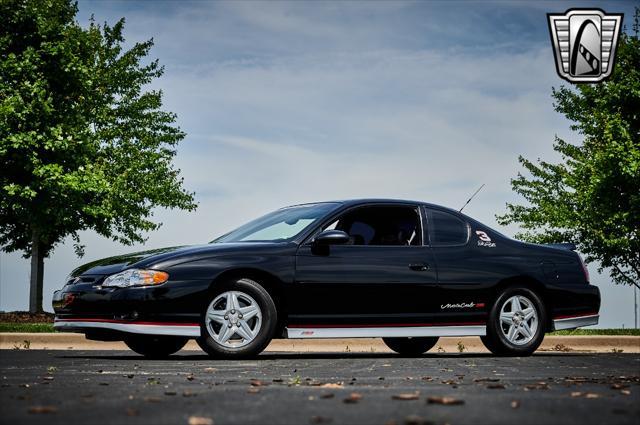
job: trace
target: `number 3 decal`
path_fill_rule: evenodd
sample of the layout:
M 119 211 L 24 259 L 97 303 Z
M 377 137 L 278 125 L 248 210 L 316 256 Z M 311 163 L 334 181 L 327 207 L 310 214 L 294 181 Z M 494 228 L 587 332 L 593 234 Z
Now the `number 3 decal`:
M 491 238 L 483 231 L 481 231 L 477 230 L 476 233 L 479 239 L 485 242 L 491 242 Z

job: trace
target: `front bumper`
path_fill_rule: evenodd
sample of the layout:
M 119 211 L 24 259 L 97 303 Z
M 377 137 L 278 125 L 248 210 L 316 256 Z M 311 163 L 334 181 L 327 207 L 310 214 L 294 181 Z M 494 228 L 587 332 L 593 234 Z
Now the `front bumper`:
M 120 339 L 125 334 L 140 334 L 200 337 L 200 315 L 206 309 L 207 295 L 210 282 L 202 280 L 191 281 L 171 281 L 156 287 L 106 288 L 94 284 L 71 284 L 54 293 L 52 305 L 56 314 L 54 325 L 55 330 L 70 332 L 81 332 L 94 339 Z
M 55 317 L 54 325 L 54 329 L 63 332 L 78 332 L 90 334 L 96 336 L 119 333 L 158 335 L 191 337 L 195 338 L 201 335 L 199 323 L 174 323 L 154 322 L 122 321 L 106 319 L 84 318 L 63 319 Z

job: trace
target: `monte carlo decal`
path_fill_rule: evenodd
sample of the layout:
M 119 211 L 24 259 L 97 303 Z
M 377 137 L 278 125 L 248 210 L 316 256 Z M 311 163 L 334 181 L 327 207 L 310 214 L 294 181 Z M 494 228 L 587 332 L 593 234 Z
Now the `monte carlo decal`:
M 516 241 L 455 210 L 424 202 L 378 199 L 365 199 L 294 205 L 267 214 L 205 244 L 159 249 L 95 261 L 74 269 L 61 290 L 54 292 L 55 329 L 83 333 L 91 340 L 123 341 L 134 351 L 149 357 L 165 357 L 180 350 L 189 339 L 195 339 L 202 349 L 215 358 L 240 358 L 258 355 L 273 338 L 337 338 L 380 337 L 393 351 L 408 355 L 422 354 L 434 346 L 440 336 L 478 336 L 494 354 L 529 355 L 539 346 L 546 332 L 597 324 L 600 304 L 599 288 L 590 285 L 587 270 L 572 244 L 538 245 Z

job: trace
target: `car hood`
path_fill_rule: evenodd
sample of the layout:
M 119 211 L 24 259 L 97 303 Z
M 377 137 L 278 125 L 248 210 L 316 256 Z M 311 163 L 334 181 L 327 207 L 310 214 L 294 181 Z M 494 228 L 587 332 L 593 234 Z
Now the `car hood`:
M 82 265 L 74 270 L 69 277 L 73 278 L 82 275 L 107 275 L 117 273 L 130 267 L 152 268 L 157 264 L 166 264 L 174 260 L 185 261 L 199 257 L 205 257 L 243 252 L 272 250 L 277 247 L 282 248 L 283 244 L 271 243 L 250 243 L 226 243 L 169 247 L 138 252 L 105 258 Z
M 70 277 L 75 277 L 81 275 L 104 275 L 116 273 L 126 268 L 131 265 L 139 262 L 144 259 L 154 256 L 169 253 L 175 253 L 191 247 L 187 246 L 178 246 L 176 247 L 168 247 L 144 251 L 120 255 L 97 260 L 80 266 L 72 271 Z

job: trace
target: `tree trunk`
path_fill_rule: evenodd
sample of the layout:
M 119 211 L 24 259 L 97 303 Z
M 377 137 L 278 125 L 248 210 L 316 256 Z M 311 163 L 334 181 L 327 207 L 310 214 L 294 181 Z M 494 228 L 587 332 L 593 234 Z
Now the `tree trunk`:
M 32 229 L 31 254 L 30 290 L 29 303 L 29 313 L 38 313 L 43 311 L 42 305 L 43 291 L 43 280 L 44 258 L 42 247 L 40 241 L 40 236 L 37 230 Z

